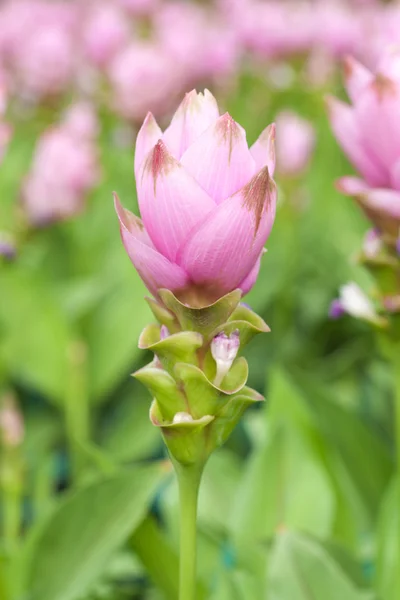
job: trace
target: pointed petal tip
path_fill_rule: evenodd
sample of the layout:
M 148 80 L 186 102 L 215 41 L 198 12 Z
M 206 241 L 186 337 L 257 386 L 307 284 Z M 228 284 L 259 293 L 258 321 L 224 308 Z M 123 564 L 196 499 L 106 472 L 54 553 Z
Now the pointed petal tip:
M 150 172 L 154 180 L 161 174 L 166 172 L 172 167 L 178 164 L 176 160 L 169 151 L 166 145 L 162 139 L 159 139 L 150 152 L 143 164 L 143 173 L 146 171 Z
M 268 166 L 265 166 L 260 170 L 242 190 L 243 200 L 243 206 L 254 212 L 255 220 L 255 235 L 257 234 L 264 211 L 275 213 L 276 199 L 276 185 L 273 179 L 270 175 Z

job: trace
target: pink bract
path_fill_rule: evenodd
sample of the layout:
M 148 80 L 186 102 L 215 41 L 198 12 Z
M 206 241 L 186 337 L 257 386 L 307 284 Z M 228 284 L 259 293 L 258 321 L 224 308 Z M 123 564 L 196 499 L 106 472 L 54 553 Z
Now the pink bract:
M 169 288 L 183 301 L 202 306 L 213 302 L 234 289 L 241 288 L 243 293 L 247 293 L 256 281 L 264 246 L 274 222 L 276 206 L 276 188 L 273 178 L 275 163 L 274 141 L 275 127 L 271 125 L 265 129 L 252 147 L 248 147 L 245 131 L 228 113 L 220 116 L 215 98 L 206 90 L 203 95 L 193 91 L 186 95 L 164 134 L 151 114 L 147 116 L 137 137 L 135 161 L 136 180 L 141 219 L 124 209 L 115 195 L 115 201 L 124 245 L 131 260 L 151 293 L 156 296 L 160 288 Z

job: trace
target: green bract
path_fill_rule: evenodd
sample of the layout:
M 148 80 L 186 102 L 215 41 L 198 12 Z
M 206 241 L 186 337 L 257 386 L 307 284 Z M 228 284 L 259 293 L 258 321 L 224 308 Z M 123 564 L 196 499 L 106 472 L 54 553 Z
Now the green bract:
M 249 405 L 264 400 L 261 395 L 246 386 L 248 375 L 247 361 L 242 357 L 235 358 L 219 386 L 215 385 L 216 365 L 209 346 L 215 336 L 223 332 L 228 336 L 239 331 L 240 351 L 256 334 L 268 332 L 269 328 L 263 320 L 245 305 L 240 304 L 241 290 L 235 290 L 211 305 L 201 308 L 189 307 L 182 303 L 168 290 L 159 290 L 160 301 L 148 299 L 149 306 L 159 323 L 147 326 L 140 336 L 139 347 L 154 352 L 154 359 L 150 364 L 136 372 L 134 376 L 148 388 L 154 399 L 149 413 L 153 424 L 161 429 L 166 444 L 173 459 L 184 465 L 205 462 L 213 450 L 224 443 Z

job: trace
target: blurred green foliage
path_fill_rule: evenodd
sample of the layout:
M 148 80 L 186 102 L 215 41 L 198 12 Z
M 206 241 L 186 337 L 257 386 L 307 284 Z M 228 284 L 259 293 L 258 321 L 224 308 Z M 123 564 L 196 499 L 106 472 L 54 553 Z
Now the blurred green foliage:
M 354 259 L 368 225 L 355 206 L 334 189 L 334 179 L 350 170 L 330 133 L 321 90 L 310 90 L 301 80 L 284 92 L 270 89 L 261 71 L 247 70 L 221 103 L 246 129 L 250 143 L 281 108 L 291 107 L 312 121 L 317 131 L 317 147 L 310 169 L 298 180 L 278 178 L 281 202 L 258 282 L 246 300 L 270 325 L 272 332 L 256 339 L 245 353 L 250 365 L 250 384 L 268 398 L 262 409 L 249 411 L 227 445 L 212 457 L 205 473 L 199 508 L 199 598 L 215 600 L 344 600 L 397 599 L 398 523 L 394 476 L 392 386 L 388 367 L 381 356 L 375 331 L 347 317 L 332 323 L 326 314 L 339 285 L 353 279 L 368 287 L 373 283 Z M 112 135 L 118 124 L 112 115 L 102 115 L 102 151 L 103 182 L 90 198 L 86 212 L 74 220 L 32 233 L 20 242 L 17 260 L 0 265 L 0 384 L 4 392 L 12 390 L 22 409 L 26 433 L 22 449 L 1 457 L 1 484 L 0 600 L 119 600 L 176 598 L 178 554 L 177 489 L 165 462 L 160 436 L 148 421 L 149 395 L 129 374 L 151 358 L 137 349 L 137 337 L 152 317 L 143 297 L 147 292 L 123 250 L 110 196 L 115 188 L 128 209 L 137 210 L 133 172 L 133 149 L 116 147 Z M 0 226 L 18 227 L 17 191 L 29 164 L 37 133 L 56 116 L 45 112 L 34 121 L 15 123 L 15 135 L 0 173 Z

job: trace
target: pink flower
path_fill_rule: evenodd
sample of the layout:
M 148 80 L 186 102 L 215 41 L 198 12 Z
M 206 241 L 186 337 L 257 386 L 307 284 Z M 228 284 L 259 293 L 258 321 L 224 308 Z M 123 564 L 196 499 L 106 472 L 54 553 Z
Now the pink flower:
M 174 93 L 180 82 L 180 72 L 175 61 L 163 51 L 161 47 L 150 42 L 132 42 L 129 46 L 116 56 L 109 69 L 109 76 L 113 90 L 114 106 L 123 117 L 135 121 L 141 121 L 149 109 L 156 113 L 168 110 L 166 106 L 168 98 L 174 97 Z
M 289 175 L 296 175 L 304 170 L 308 164 L 315 145 L 315 132 L 312 124 L 291 111 L 282 111 L 278 116 L 276 120 L 277 134 L 277 162 L 280 172 Z
M 158 8 L 161 0 L 119 0 L 119 4 L 125 9 L 135 16 L 143 16 L 147 15 L 154 14 Z
M 249 150 L 245 132 L 227 113 L 220 117 L 215 98 L 206 90 L 203 95 L 193 91 L 186 95 L 168 127 L 163 133 L 152 115 L 148 114 L 137 137 L 135 159 L 135 171 L 141 220 L 122 207 L 116 196 L 116 209 L 119 217 L 122 239 L 129 256 L 149 290 L 156 296 L 159 288 L 169 288 L 183 301 L 191 304 L 204 305 L 214 301 L 234 289 L 241 288 L 244 294 L 250 290 L 257 278 L 263 248 L 272 228 L 276 206 L 276 187 L 272 178 L 275 165 L 274 142 L 274 125 L 267 127 Z
M 95 139 L 99 131 L 99 123 L 93 106 L 88 102 L 80 101 L 82 102 L 76 103 L 69 107 L 64 116 L 63 123 L 64 128 L 74 135 L 82 139 L 92 140 Z
M 16 74 L 25 92 L 39 98 L 43 96 L 58 94 L 65 90 L 72 80 L 74 73 L 75 52 L 73 38 L 65 28 L 56 25 L 52 26 L 34 26 L 19 49 L 15 58 L 16 68 Z
M 400 225 L 400 54 L 391 53 L 383 59 L 376 73 L 371 72 L 352 58 L 346 61 L 345 77 L 346 89 L 353 104 L 349 105 L 333 98 L 328 99 L 329 113 L 332 127 L 336 137 L 350 160 L 363 178 L 347 177 L 339 181 L 339 189 L 346 194 L 356 197 L 367 215 L 378 228 L 397 239 Z
M 118 52 L 127 44 L 130 34 L 126 16 L 112 4 L 102 3 L 91 10 L 84 25 L 83 34 L 83 43 L 85 52 L 89 59 L 98 67 L 103 67 L 110 62 Z
M 67 218 L 72 216 L 81 210 L 84 204 L 85 195 L 97 184 L 99 177 L 99 171 L 96 146 L 92 140 L 78 133 L 67 119 L 65 124 L 49 130 L 42 135 L 37 145 L 30 172 L 25 180 L 22 190 L 22 203 L 29 221 L 34 225 L 43 225 L 53 221 Z

